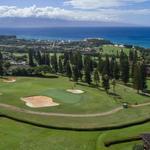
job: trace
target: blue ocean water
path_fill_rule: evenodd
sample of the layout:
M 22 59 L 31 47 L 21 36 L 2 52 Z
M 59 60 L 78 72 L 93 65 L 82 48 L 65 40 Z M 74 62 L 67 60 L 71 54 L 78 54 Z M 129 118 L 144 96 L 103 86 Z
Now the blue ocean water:
M 19 38 L 34 39 L 40 39 L 59 40 L 80 40 L 86 38 L 104 38 L 113 41 L 114 43 L 127 44 L 131 44 L 141 46 L 148 48 L 149 47 L 150 49 L 150 26 L 149 28 L 147 27 L 63 27 L 61 28 L 0 28 L 0 35 L 15 35 L 19 37 Z

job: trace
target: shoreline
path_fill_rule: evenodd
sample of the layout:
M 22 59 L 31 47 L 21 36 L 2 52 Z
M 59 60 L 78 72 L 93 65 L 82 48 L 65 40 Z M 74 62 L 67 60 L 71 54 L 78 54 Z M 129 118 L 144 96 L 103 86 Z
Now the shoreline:
M 0 27 L 0 35 L 16 35 L 18 39 L 30 40 L 34 40 L 39 41 L 37 40 L 52 41 L 80 41 L 87 38 L 103 38 L 111 41 L 115 44 L 130 45 L 132 45 L 145 48 L 150 48 L 150 42 L 149 44 L 150 38 L 150 27 L 43 27 L 34 27 L 36 28 L 30 27 L 31 28 L 27 27 L 26 28 L 22 27 L 6 27 L 4 28 Z

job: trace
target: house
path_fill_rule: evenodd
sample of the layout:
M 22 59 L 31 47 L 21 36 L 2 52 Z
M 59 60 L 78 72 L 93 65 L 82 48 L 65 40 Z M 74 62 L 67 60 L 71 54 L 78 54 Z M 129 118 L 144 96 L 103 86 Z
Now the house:
M 144 133 L 146 134 L 142 134 L 141 137 L 144 143 L 144 150 L 150 150 L 150 133 Z

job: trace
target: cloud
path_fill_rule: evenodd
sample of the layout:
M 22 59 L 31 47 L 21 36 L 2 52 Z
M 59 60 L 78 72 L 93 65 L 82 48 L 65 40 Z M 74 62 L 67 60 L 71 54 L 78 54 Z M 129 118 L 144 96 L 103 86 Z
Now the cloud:
M 31 7 L 19 8 L 15 6 L 0 6 L 0 17 L 39 17 L 48 18 L 55 19 L 53 18 L 60 19 L 72 20 L 87 21 L 111 21 L 118 20 L 117 16 L 108 12 L 104 12 L 103 10 L 99 11 L 85 11 L 77 10 L 79 11 L 72 10 L 68 10 L 60 8 L 50 7 L 36 7 L 35 5 Z
M 65 5 L 69 5 L 75 7 L 73 8 L 86 9 L 91 9 L 106 8 L 117 7 L 136 3 L 140 3 L 148 1 L 149 0 L 66 0 L 64 3 Z
M 34 5 L 35 6 L 21 8 L 14 6 L 0 6 L 0 17 L 22 17 L 20 18 L 27 17 L 37 17 L 41 18 L 58 19 L 70 20 L 81 21 L 96 21 L 103 22 L 124 22 L 127 18 L 129 22 L 131 17 L 143 16 L 147 16 L 147 19 L 150 14 L 150 9 L 129 10 L 111 9 L 107 9 L 89 10 L 77 10 L 71 9 L 73 10 L 58 8 L 60 7 L 38 7 Z M 141 2 L 141 0 L 138 0 L 138 2 Z M 134 22 L 134 20 L 130 20 L 133 22 Z M 140 20 L 139 18 L 138 21 Z

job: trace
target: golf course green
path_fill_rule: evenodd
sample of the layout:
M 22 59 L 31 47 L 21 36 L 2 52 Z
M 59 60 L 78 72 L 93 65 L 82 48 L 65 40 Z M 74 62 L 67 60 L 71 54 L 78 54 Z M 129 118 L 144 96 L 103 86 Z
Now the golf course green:
M 74 88 L 74 83 L 68 80 L 69 79 L 64 77 L 54 78 L 40 78 L 20 77 L 16 77 L 16 82 L 12 83 L 7 83 L 3 82 L 3 79 L 0 79 L 0 94 L 0 138 L 4 140 L 0 140 L 0 149 L 6 149 L 5 141 L 10 146 L 12 150 L 22 150 L 26 149 L 33 150 L 45 150 L 49 149 L 56 150 L 108 150 L 132 150 L 132 147 L 136 144 L 141 144 L 141 140 L 137 140 L 130 142 L 124 142 L 106 147 L 105 143 L 121 139 L 125 140 L 133 137 L 138 136 L 142 133 L 150 131 L 149 125 L 150 115 L 150 97 L 147 95 L 141 95 L 131 88 L 120 83 L 117 83 L 116 90 L 117 95 L 111 94 L 113 91 L 111 87 L 109 96 L 101 87 L 97 88 L 94 86 L 89 86 L 79 82 Z M 20 99 L 23 97 L 29 97 L 32 96 L 46 96 L 52 98 L 56 102 L 60 104 L 59 106 L 40 108 L 31 108 L 25 105 L 25 103 Z M 66 89 L 71 89 L 73 88 L 81 90 L 85 92 L 82 94 L 75 94 L 67 92 Z M 132 106 L 138 106 L 126 109 L 121 106 L 125 102 Z M 150 86 L 150 81 L 147 82 Z

